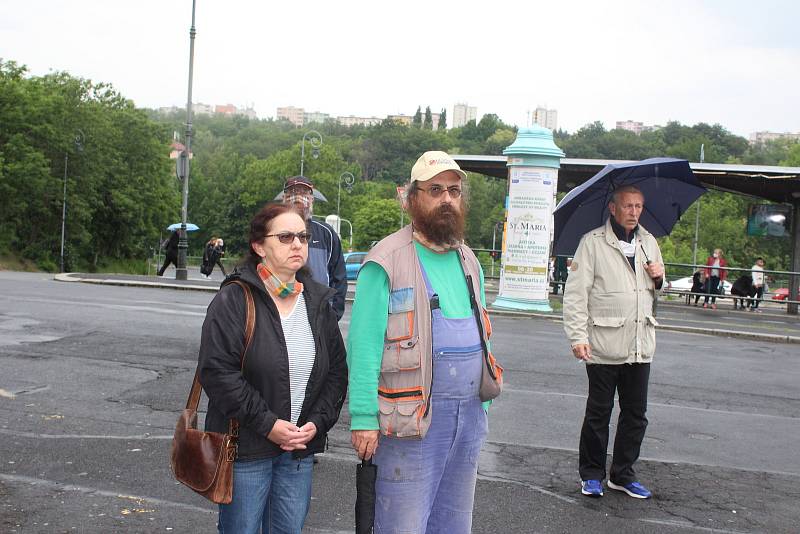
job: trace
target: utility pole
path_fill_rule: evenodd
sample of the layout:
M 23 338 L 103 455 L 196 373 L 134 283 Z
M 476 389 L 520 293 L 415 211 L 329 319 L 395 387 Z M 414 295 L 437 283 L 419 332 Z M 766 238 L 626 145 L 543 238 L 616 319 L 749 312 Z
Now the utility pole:
M 188 240 L 187 235 L 188 189 L 189 178 L 192 134 L 192 98 L 193 64 L 195 29 L 195 6 L 196 0 L 192 0 L 192 20 L 190 30 L 190 49 L 188 83 L 187 114 L 185 149 L 181 155 L 184 164 L 178 167 L 184 171 L 181 214 L 181 226 L 179 232 L 178 255 L 176 270 L 176 280 L 188 280 L 187 261 Z

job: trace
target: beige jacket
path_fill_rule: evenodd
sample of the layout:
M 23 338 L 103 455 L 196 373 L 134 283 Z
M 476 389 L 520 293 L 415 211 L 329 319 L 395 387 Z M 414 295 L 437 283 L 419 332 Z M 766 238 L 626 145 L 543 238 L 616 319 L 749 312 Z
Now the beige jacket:
M 622 251 L 609 221 L 605 225 L 585 234 L 579 243 L 566 283 L 563 301 L 563 316 L 564 328 L 571 345 L 590 344 L 593 358 L 587 363 L 609 364 L 644 363 L 652 361 L 655 350 L 655 327 L 657 323 L 652 313 L 656 289 L 653 281 L 644 269 L 647 259 L 653 262 L 663 263 L 659 246 L 654 237 L 640 225 L 636 237 L 635 263 L 637 268 L 635 273 Z

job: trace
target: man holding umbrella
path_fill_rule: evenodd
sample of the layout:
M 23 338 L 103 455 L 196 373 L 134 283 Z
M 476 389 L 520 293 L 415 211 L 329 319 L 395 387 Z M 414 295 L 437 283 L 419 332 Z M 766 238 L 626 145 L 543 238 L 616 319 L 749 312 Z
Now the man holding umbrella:
M 655 320 L 651 312 L 656 292 L 662 287 L 665 273 L 660 250 L 654 236 L 638 223 L 646 202 L 643 193 L 635 186 L 622 186 L 615 190 L 608 205 L 610 215 L 605 224 L 583 235 L 577 248 L 566 284 L 563 302 L 564 327 L 575 357 L 586 363 L 589 389 L 579 448 L 579 470 L 582 481 L 582 494 L 600 498 L 603 494 L 610 418 L 616 390 L 619 395 L 620 414 L 618 422 L 608 486 L 636 498 L 647 499 L 652 493 L 637 481 L 633 466 L 638 457 L 647 425 L 646 410 L 650 366 L 655 350 Z

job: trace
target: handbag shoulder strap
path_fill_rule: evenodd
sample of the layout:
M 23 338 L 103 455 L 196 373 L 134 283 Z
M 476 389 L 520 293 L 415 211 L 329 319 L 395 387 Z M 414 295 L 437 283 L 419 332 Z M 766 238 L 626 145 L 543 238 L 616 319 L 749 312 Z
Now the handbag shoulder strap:
M 243 369 L 245 357 L 253 338 L 255 327 L 255 306 L 252 292 L 248 284 L 239 280 L 235 280 L 231 282 L 240 286 L 244 292 L 246 308 L 246 319 L 244 333 L 244 347 L 240 359 L 240 369 Z M 202 388 L 199 379 L 199 363 L 196 370 L 188 399 L 186 405 L 186 409 L 198 409 Z

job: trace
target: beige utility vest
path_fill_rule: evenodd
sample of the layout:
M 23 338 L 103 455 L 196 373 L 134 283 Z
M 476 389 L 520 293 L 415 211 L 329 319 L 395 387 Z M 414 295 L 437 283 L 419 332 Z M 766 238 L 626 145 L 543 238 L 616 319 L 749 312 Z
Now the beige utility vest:
M 425 283 L 416 253 L 411 225 L 408 225 L 380 241 L 365 258 L 365 263 L 371 261 L 381 266 L 388 275 L 390 292 L 388 321 L 385 335 L 378 390 L 380 431 L 385 435 L 400 438 L 423 438 L 430 426 L 432 415 L 430 396 L 432 381 L 432 359 L 431 310 Z M 484 349 L 486 363 L 483 367 L 480 396 L 483 401 L 497 396 L 502 386 L 502 369 Z M 462 244 L 457 250 L 464 274 L 471 279 L 475 296 L 481 295 L 479 262 L 470 248 Z M 485 348 L 491 332 L 487 311 L 476 297 L 482 319 L 479 324 Z

